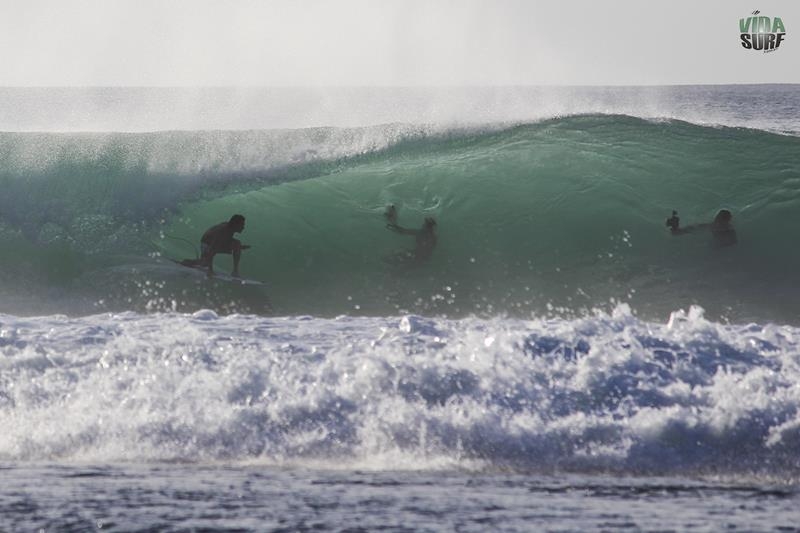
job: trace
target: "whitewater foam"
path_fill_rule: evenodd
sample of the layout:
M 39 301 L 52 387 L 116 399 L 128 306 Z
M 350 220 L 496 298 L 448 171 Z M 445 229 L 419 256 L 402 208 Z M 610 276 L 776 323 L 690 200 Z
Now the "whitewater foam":
M 668 325 L 639 320 L 623 304 L 610 315 L 601 314 L 576 320 L 432 319 L 415 316 L 391 318 L 267 318 L 202 311 L 192 315 L 127 313 L 86 317 L 0 318 L 1 371 L 0 384 L 0 459 L 6 461 L 170 462 L 225 461 L 389 469 L 455 468 L 547 472 L 560 471 L 763 476 L 797 480 L 800 468 L 795 451 L 800 443 L 800 369 L 799 330 L 786 326 L 722 325 L 707 321 L 699 308 L 675 313 Z

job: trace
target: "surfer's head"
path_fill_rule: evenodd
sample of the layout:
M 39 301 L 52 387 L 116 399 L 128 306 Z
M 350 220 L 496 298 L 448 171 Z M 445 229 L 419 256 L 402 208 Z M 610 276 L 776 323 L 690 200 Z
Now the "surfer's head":
M 436 220 L 432 217 L 426 217 L 424 221 L 424 226 L 431 229 L 437 225 Z
M 230 219 L 228 224 L 233 228 L 235 232 L 240 232 L 244 230 L 245 224 L 245 217 L 240 214 L 234 214 Z
M 729 224 L 732 219 L 732 214 L 729 210 L 725 209 L 721 209 L 717 214 L 714 219 L 714 224 Z

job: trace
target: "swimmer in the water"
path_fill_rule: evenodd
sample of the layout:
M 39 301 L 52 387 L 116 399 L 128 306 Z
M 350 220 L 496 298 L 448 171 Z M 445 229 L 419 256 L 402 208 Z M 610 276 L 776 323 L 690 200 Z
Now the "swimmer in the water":
M 721 209 L 716 215 L 711 224 L 703 223 L 680 227 L 676 211 L 672 211 L 672 217 L 666 220 L 666 225 L 670 230 L 673 235 L 681 235 L 694 232 L 698 230 L 709 228 L 713 238 L 714 245 L 718 247 L 732 245 L 737 243 L 737 239 L 736 232 L 732 224 L 732 213 L 726 209 Z
M 416 245 L 413 252 L 402 252 L 397 255 L 409 259 L 413 262 L 418 264 L 426 261 L 430 258 L 437 243 L 437 237 L 435 231 L 437 224 L 433 217 L 426 217 L 422 227 L 419 229 L 410 229 L 401 227 L 395 223 L 391 223 L 387 224 L 387 228 L 397 233 L 415 236 Z
M 672 212 L 672 216 L 666 220 L 666 226 L 669 227 L 672 233 L 680 233 L 680 221 L 677 211 L 673 210 Z
M 710 227 L 714 242 L 716 246 L 729 246 L 737 243 L 737 239 L 736 232 L 732 225 L 732 213 L 726 209 L 722 209 L 716 215 Z

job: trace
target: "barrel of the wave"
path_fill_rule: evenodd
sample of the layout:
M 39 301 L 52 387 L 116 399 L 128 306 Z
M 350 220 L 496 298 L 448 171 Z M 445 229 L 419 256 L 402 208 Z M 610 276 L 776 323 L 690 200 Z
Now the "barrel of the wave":
M 647 316 L 662 317 L 691 301 L 700 301 L 710 314 L 790 319 L 797 314 L 792 298 L 775 298 L 796 291 L 792 276 L 800 265 L 800 250 L 789 245 L 798 211 L 791 179 L 800 167 L 797 137 L 756 130 L 708 127 L 677 121 L 651 121 L 620 115 L 568 116 L 510 128 L 416 135 L 407 142 L 332 162 L 285 164 L 282 171 L 230 173 L 212 166 L 198 177 L 175 171 L 196 155 L 177 141 L 204 140 L 204 134 L 153 134 L 147 143 L 175 147 L 173 164 L 157 168 L 129 163 L 136 149 L 146 153 L 144 138 L 135 134 L 98 136 L 45 136 L 48 142 L 75 158 L 41 170 L 33 167 L 5 174 L 4 217 L 15 242 L 27 242 L 14 257 L 4 259 L 6 270 L 20 272 L 43 303 L 55 289 L 72 301 L 117 300 L 119 308 L 140 308 L 152 300 L 152 285 L 166 280 L 139 276 L 155 251 L 172 258 L 192 257 L 193 250 L 161 238 L 161 232 L 196 242 L 203 231 L 238 212 L 248 215 L 247 240 L 255 245 L 242 259 L 242 277 L 271 283 L 270 295 L 285 313 L 389 315 L 404 312 L 453 315 L 510 313 L 519 316 L 584 312 L 624 300 Z M 383 212 L 387 204 L 396 204 L 402 228 L 420 228 L 428 216 L 436 219 L 436 245 L 424 266 L 394 269 L 382 259 L 414 248 L 414 242 L 387 230 Z M 722 207 L 731 211 L 738 244 L 715 249 L 710 233 L 673 237 L 664 227 L 664 217 L 674 208 L 688 224 L 709 222 Z M 165 298 L 200 306 L 209 289 L 187 285 L 170 292 Z M 221 134 L 224 146 L 237 151 L 266 138 L 264 133 Z M 59 271 L 60 279 L 47 278 L 46 270 L 57 264 L 74 265 Z M 321 145 L 346 136 L 336 132 L 320 134 Z M 16 135 L 14 143 L 29 147 L 31 140 Z M 112 194 L 99 194 L 109 182 L 114 184 Z M 270 142 L 282 143 L 280 133 L 271 133 Z M 58 262 L 45 259 L 69 250 Z M 103 166 L 88 155 L 102 153 Z M 147 296 L 137 285 L 151 282 Z M 117 272 L 130 273 L 130 282 L 120 279 Z

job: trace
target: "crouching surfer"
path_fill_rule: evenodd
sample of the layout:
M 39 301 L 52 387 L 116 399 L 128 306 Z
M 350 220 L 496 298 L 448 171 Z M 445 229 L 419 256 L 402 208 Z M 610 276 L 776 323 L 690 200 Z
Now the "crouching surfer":
M 186 259 L 179 262 L 182 266 L 193 267 L 204 267 L 208 269 L 209 276 L 213 275 L 213 259 L 216 254 L 231 254 L 233 258 L 233 270 L 231 276 L 240 278 L 239 269 L 241 251 L 249 249 L 250 245 L 243 245 L 239 240 L 234 238 L 234 234 L 243 232 L 245 227 L 245 216 L 235 213 L 228 222 L 223 222 L 208 229 L 201 237 L 201 251 L 199 259 Z

